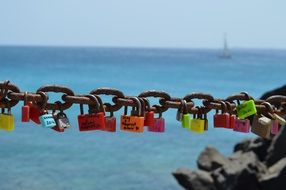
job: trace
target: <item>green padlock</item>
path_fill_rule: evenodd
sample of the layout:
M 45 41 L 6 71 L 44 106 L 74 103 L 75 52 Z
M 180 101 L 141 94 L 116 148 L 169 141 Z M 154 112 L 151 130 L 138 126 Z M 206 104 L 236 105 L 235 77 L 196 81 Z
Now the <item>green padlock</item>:
M 8 108 L 8 113 L 4 113 L 5 111 L 3 107 L 2 109 L 2 113 L 0 115 L 0 129 L 7 131 L 13 131 L 15 129 L 14 122 L 14 117 L 11 113 L 11 108 Z
M 241 104 L 240 105 L 238 101 L 238 104 L 236 108 L 237 114 L 237 115 L 239 119 L 244 119 L 248 117 L 257 113 L 256 105 L 255 104 L 254 100 L 247 100 L 245 101 Z
M 187 104 L 186 100 L 182 100 L 181 104 L 182 102 L 183 113 L 181 123 L 183 128 L 190 128 L 190 114 L 188 112 L 187 108 Z

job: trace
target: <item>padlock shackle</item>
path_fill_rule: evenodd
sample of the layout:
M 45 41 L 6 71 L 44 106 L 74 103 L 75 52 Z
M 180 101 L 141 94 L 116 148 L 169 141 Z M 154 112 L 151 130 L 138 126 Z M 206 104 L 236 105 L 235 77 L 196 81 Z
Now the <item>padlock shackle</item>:
M 226 113 L 227 111 L 227 106 L 225 102 L 224 101 L 220 101 L 222 109 L 222 113 Z
M 89 113 L 94 113 L 94 110 L 92 109 L 92 105 L 95 105 L 96 106 L 95 111 L 95 113 L 99 112 L 100 108 L 100 104 L 97 97 L 96 96 L 92 94 L 89 94 L 84 97 L 86 97 L 90 98 L 90 99 L 92 103 L 90 104 L 88 104 L 89 109 Z
M 141 104 L 141 115 L 139 115 L 144 117 L 145 116 L 146 108 L 146 104 L 143 98 L 138 98 Z
M 140 101 L 138 97 L 130 97 L 131 101 L 132 99 L 133 101 L 137 106 L 135 107 L 137 108 L 135 114 L 137 116 L 141 116 L 142 110 L 142 106 Z
M 40 94 L 42 98 L 41 104 L 38 106 L 44 111 L 46 108 L 48 100 L 48 95 L 44 92 L 40 91 L 36 93 L 39 94 Z

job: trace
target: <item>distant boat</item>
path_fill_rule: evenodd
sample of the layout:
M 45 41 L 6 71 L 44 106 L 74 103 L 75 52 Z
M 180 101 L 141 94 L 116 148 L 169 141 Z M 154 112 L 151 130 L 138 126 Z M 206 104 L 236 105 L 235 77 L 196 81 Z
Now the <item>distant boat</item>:
M 220 58 L 225 59 L 230 59 L 231 57 L 230 50 L 229 52 L 227 41 L 227 37 L 225 33 L 224 38 L 224 46 L 222 54 L 221 53 Z

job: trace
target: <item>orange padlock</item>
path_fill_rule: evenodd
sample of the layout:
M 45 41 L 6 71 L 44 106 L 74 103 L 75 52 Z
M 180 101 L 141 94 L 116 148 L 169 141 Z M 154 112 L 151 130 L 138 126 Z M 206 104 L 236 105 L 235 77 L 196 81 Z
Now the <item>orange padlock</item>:
M 142 106 L 140 102 L 139 98 L 135 97 L 131 97 L 131 98 L 136 105 L 136 107 L 133 107 L 132 113 L 131 115 L 127 115 L 127 106 L 125 106 L 124 111 L 124 115 L 121 116 L 120 125 L 120 129 L 124 131 L 140 133 L 144 132 L 144 118 L 142 115 Z

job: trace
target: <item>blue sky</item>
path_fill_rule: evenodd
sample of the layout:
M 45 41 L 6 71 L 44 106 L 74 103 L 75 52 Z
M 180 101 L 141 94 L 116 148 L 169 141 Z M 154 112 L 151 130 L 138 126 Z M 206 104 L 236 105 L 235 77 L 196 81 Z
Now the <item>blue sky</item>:
M 227 32 L 230 47 L 260 48 L 286 48 L 286 0 L 280 0 L 202 0 L 44 0 L 0 0 L 0 44 L 5 45 L 53 45 L 76 46 L 118 46 L 194 48 L 221 48 L 224 31 Z

